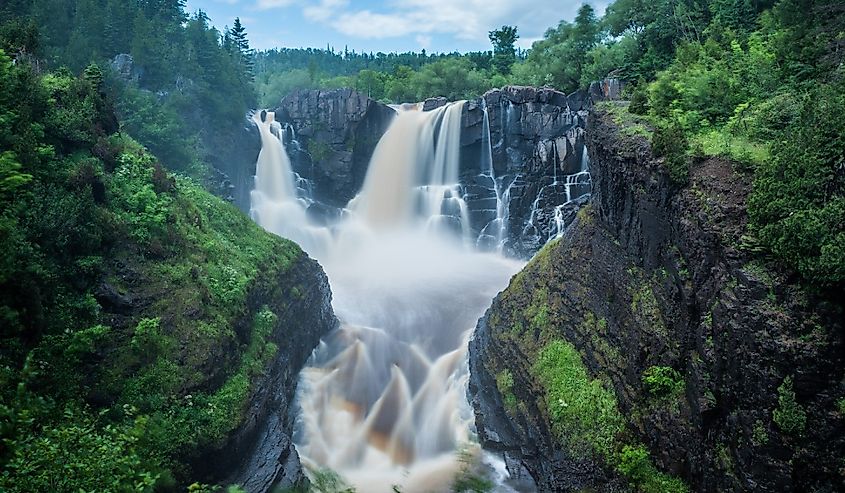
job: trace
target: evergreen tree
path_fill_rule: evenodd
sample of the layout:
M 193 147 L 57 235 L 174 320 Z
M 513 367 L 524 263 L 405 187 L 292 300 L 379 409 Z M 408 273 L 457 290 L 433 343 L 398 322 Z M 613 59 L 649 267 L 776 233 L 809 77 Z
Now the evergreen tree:
M 502 74 L 509 74 L 511 67 L 516 60 L 515 47 L 515 42 L 519 38 L 516 26 L 504 25 L 500 29 L 494 30 L 489 32 L 489 38 L 493 45 L 493 64 L 498 72 Z
M 249 44 L 245 27 L 242 24 L 238 16 L 236 17 L 232 28 L 228 33 L 232 44 L 237 53 L 244 68 L 244 71 L 250 81 L 254 79 L 254 53 Z

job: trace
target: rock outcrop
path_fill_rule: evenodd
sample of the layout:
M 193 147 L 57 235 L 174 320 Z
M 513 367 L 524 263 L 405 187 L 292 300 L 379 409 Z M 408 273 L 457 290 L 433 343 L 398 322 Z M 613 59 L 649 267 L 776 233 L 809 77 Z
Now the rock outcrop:
M 592 205 L 582 210 L 563 238 L 547 245 L 497 298 L 479 325 L 470 346 L 470 391 L 480 438 L 485 447 L 502 453 L 516 472 L 524 465 L 542 491 L 615 490 L 625 485 L 619 455 L 587 457 L 576 452 L 565 422 L 557 424 L 549 406 L 567 404 L 546 401 L 548 389 L 537 374 L 536 357 L 553 341 L 565 341 L 576 348 L 588 373 L 613 392 L 625 426 L 614 442 L 617 455 L 622 443 L 641 443 L 658 470 L 683 479 L 695 491 L 840 491 L 845 483 L 845 416 L 841 405 L 845 390 L 845 360 L 841 304 L 815 294 L 769 267 L 766 260 L 741 247 L 746 221 L 745 202 L 750 186 L 748 177 L 734 170 L 730 162 L 715 158 L 693 164 L 688 186 L 674 185 L 659 160 L 652 156 L 647 139 L 623 133 L 610 115 L 599 109 L 591 112 L 586 130 L 593 182 Z M 644 376 L 657 367 L 664 369 L 666 391 L 647 383 Z M 506 406 L 498 375 L 513 376 Z
M 361 188 L 373 150 L 395 114 L 394 110 L 352 89 L 331 90 L 303 90 L 294 92 L 285 97 L 275 111 L 277 120 L 289 130 L 286 134 L 286 145 L 294 171 L 313 185 L 312 196 L 318 203 L 337 208 L 344 207 Z
M 495 234 L 491 222 L 497 219 L 496 201 L 503 210 L 498 211 L 498 219 L 504 220 L 503 251 L 517 256 L 529 257 L 567 225 L 564 203 L 577 210 L 578 199 L 588 194 L 590 189 L 589 174 L 584 172 L 588 166 L 584 143 L 584 129 L 589 98 L 579 92 L 570 95 L 548 88 L 511 86 L 487 92 L 481 99 L 467 102 L 463 122 L 461 163 L 461 175 L 473 227 L 481 236 L 479 243 L 489 242 Z M 485 169 L 485 161 L 492 163 L 492 173 Z

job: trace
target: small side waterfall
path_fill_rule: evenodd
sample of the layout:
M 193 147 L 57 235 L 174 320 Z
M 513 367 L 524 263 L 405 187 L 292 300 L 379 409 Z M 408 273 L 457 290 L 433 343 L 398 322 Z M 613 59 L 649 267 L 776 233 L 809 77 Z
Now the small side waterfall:
M 280 236 L 294 240 L 301 245 L 303 249 L 315 255 L 325 250 L 329 239 L 329 233 L 325 228 L 315 227 L 310 224 L 307 217 L 306 209 L 310 202 L 308 194 L 310 186 L 292 171 L 290 160 L 284 146 L 284 130 L 275 119 L 274 112 L 261 111 L 254 114 L 253 119 L 259 130 L 262 146 L 256 165 L 255 187 L 250 195 L 251 203 L 250 213 L 253 220 L 267 230 Z

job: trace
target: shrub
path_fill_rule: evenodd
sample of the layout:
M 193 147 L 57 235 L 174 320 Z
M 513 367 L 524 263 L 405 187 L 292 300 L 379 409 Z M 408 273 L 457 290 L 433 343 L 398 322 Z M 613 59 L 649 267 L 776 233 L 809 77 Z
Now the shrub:
M 633 114 L 640 115 L 646 115 L 649 109 L 648 102 L 648 97 L 646 91 L 638 86 L 633 91 L 628 108 L 628 111 Z
M 762 244 L 784 264 L 798 272 L 804 280 L 822 287 L 834 288 L 845 283 L 845 169 L 842 164 L 845 153 L 845 134 L 841 131 L 845 126 L 845 92 L 841 88 L 824 86 L 807 94 L 803 101 L 800 116 L 795 124 L 788 127 L 772 145 L 771 158 L 758 167 L 752 192 L 748 201 L 748 211 L 753 231 Z
M 797 403 L 795 393 L 793 389 L 793 380 L 791 376 L 786 378 L 778 388 L 778 406 L 773 412 L 773 420 L 783 432 L 793 435 L 800 435 L 804 430 L 806 426 L 806 413 L 802 406 Z
M 644 371 L 642 377 L 643 384 L 648 392 L 652 395 L 658 397 L 664 397 L 678 394 L 683 392 L 685 385 L 684 379 L 677 371 L 670 367 L 664 366 L 651 366 Z
M 689 143 L 686 135 L 682 127 L 675 120 L 668 123 L 662 122 L 656 126 L 652 138 L 652 148 L 655 156 L 664 158 L 665 165 L 673 182 L 679 185 L 685 185 L 688 181 L 688 175 L 689 171 L 687 153 L 689 147 Z
M 662 473 L 653 465 L 648 452 L 643 445 L 635 446 L 625 445 L 617 457 L 617 470 L 634 484 L 640 493 L 682 493 L 689 490 L 681 480 Z

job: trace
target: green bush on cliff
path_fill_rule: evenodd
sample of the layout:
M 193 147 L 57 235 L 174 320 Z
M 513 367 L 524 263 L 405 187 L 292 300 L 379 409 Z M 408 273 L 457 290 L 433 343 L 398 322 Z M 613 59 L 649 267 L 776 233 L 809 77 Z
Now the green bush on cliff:
M 683 392 L 685 385 L 684 379 L 675 369 L 665 366 L 651 366 L 644 371 L 642 377 L 643 384 L 648 392 L 655 397 L 665 397 L 675 395 Z
M 625 445 L 618 455 L 617 470 L 637 486 L 637 491 L 644 493 L 683 493 L 688 491 L 687 486 L 681 480 L 662 473 L 653 465 L 648 452 L 643 446 L 633 446 Z
M 795 393 L 793 389 L 793 382 L 792 377 L 786 377 L 782 383 L 778 388 L 778 405 L 773 412 L 773 420 L 782 431 L 792 435 L 801 435 L 805 430 L 807 418 L 806 413 L 802 406 L 797 403 Z

